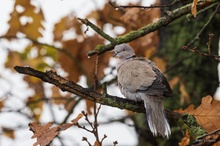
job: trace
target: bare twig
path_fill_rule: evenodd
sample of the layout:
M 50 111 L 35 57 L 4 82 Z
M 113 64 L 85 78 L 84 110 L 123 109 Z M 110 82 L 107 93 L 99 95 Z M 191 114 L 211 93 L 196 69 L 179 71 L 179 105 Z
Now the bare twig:
M 219 2 L 215 10 L 211 16 L 210 16 L 208 20 L 203 26 L 199 32 L 197 34 L 193 40 L 189 42 L 186 46 L 188 47 L 192 45 L 195 41 L 199 40 L 200 36 L 205 29 L 214 17 L 219 10 L 220 4 Z
M 215 35 L 211 33 L 210 35 L 209 33 L 209 39 L 207 43 L 207 45 L 208 53 L 211 54 L 211 43 L 212 37 Z
M 208 53 L 202 52 L 197 49 L 197 47 L 189 48 L 188 46 L 184 46 L 180 49 L 185 50 L 201 55 L 207 57 L 209 57 L 219 62 L 220 62 L 220 56 L 216 55 L 213 55 L 211 52 L 210 45 L 213 34 L 209 34 L 209 39 L 207 43 L 207 47 Z
M 115 141 L 113 142 L 113 146 L 116 146 L 118 143 L 119 142 Z
M 116 42 L 115 41 L 114 38 L 113 38 L 107 34 L 94 24 L 87 19 L 78 18 L 78 20 L 79 20 L 84 24 L 87 26 L 89 26 L 96 32 L 104 38 L 112 43 Z
M 86 141 L 89 146 L 92 146 L 92 144 L 88 141 L 86 137 L 84 137 L 83 136 L 82 141 Z

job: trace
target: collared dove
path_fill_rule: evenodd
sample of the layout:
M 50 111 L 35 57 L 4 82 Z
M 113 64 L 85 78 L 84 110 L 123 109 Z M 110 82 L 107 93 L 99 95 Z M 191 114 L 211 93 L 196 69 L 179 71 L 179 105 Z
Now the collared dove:
M 155 64 L 155 63 L 149 60 L 142 57 L 136 57 L 133 48 L 126 44 L 116 45 L 113 51 L 116 53 L 112 56 L 116 56 L 120 59 L 116 67 L 117 71 L 118 85 L 122 94 L 127 98 L 131 100 L 139 101 L 143 100 L 146 110 L 146 114 L 149 127 L 151 131 L 154 136 L 161 135 L 161 136 L 169 138 L 170 133 L 171 135 L 170 127 L 166 118 L 162 101 L 164 96 L 171 96 L 172 91 L 165 77 Z

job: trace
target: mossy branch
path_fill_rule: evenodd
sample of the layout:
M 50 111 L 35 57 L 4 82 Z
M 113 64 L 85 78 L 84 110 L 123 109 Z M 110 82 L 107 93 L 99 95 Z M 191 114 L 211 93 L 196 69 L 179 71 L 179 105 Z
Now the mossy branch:
M 103 94 L 90 89 L 91 88 L 84 88 L 81 86 L 71 81 L 60 76 L 55 72 L 50 70 L 51 71 L 42 72 L 29 67 L 27 67 L 15 66 L 14 69 L 18 72 L 22 74 L 24 74 L 36 77 L 42 80 L 43 81 L 50 83 L 56 86 L 62 90 L 62 91 L 66 91 L 72 93 L 81 97 L 101 104 L 119 108 L 121 109 L 125 109 L 140 113 L 145 113 L 145 108 L 143 102 L 137 102 L 115 96 L 108 95 L 106 89 L 103 90 L 105 90 Z M 176 119 L 182 116 L 181 115 L 181 114 L 167 110 L 166 111 L 167 117 L 169 118 Z
M 81 19 L 81 21 L 85 21 L 84 23 L 89 26 L 93 29 L 104 38 L 112 42 L 106 45 L 97 45 L 97 47 L 93 50 L 89 51 L 87 55 L 90 56 L 97 54 L 101 54 L 107 51 L 109 51 L 113 49 L 115 45 L 121 44 L 123 43 L 127 43 L 144 36 L 150 33 L 159 29 L 160 28 L 165 26 L 169 24 L 175 20 L 187 14 L 191 13 L 191 10 L 192 4 L 188 4 L 186 5 L 185 5 L 172 11 L 167 11 L 165 16 L 162 17 L 157 20 L 157 21 L 147 25 L 141 28 L 136 31 L 132 31 L 122 36 L 116 37 L 118 38 L 113 39 L 104 33 L 103 32 L 102 30 L 96 28 L 98 28 L 98 27 L 91 23 L 90 24 L 88 20 Z M 216 0 L 212 0 L 210 1 L 199 2 L 197 5 L 197 11 L 204 9 L 211 6 L 214 7 L 220 2 Z

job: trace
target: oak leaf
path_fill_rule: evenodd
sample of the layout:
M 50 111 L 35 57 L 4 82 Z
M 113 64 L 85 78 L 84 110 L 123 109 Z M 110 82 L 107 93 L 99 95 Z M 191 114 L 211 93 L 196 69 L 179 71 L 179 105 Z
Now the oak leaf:
M 69 15 L 67 16 L 66 16 L 60 19 L 59 22 L 57 22 L 54 26 L 53 35 L 54 33 L 54 41 L 59 41 L 63 39 L 64 35 L 66 32 L 67 31 L 71 29 L 74 29 L 74 32 L 77 34 L 78 38 L 82 33 L 81 29 L 82 25 L 77 19 L 77 18 L 70 15 Z
M 60 125 L 55 126 L 51 128 L 51 126 L 54 124 L 51 122 L 49 122 L 44 125 L 42 125 L 38 123 L 35 122 L 29 123 L 30 130 L 35 134 L 30 138 L 37 138 L 37 142 L 35 142 L 33 146 L 37 146 L 39 144 L 41 146 L 46 146 L 53 140 L 55 136 L 59 135 L 60 133 L 61 132 L 71 127 L 72 126 L 77 124 L 78 120 L 82 118 L 83 116 L 80 112 L 76 118 L 71 121 L 73 123 L 67 123 Z
M 8 20 L 9 28 L 6 34 L 4 35 L 9 36 L 14 36 L 19 32 L 21 32 L 27 35 L 27 37 L 34 39 L 38 39 L 37 38 L 42 36 L 41 31 L 45 29 L 44 28 L 42 24 L 42 21 L 44 21 L 44 16 L 42 11 L 41 8 L 37 8 L 36 10 L 36 6 L 32 5 L 30 1 L 31 0 L 16 0 L 14 5 L 14 9 L 11 13 L 10 15 L 11 17 L 9 21 Z M 20 12 L 19 12 L 16 10 L 17 6 L 20 6 L 24 8 L 24 11 Z M 21 23 L 21 18 L 25 18 L 25 21 Z
M 187 109 L 183 110 L 182 109 L 176 110 L 174 111 L 182 114 L 187 113 L 193 115 L 196 119 L 199 124 L 207 131 L 210 132 L 220 128 L 220 112 L 219 114 L 220 108 L 220 101 L 218 101 L 214 100 L 211 96 L 207 96 L 202 98 L 202 103 L 195 109 L 194 110 L 194 105 L 190 105 Z

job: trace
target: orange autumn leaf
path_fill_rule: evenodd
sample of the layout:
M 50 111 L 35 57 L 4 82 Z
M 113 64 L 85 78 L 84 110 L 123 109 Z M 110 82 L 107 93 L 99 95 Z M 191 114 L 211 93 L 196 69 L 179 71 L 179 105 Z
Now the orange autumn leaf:
M 181 142 L 179 142 L 179 146 L 185 146 L 189 145 L 190 141 L 190 137 L 189 132 L 186 128 L 185 136 L 182 138 Z
M 194 105 L 190 105 L 187 109 L 183 110 L 182 109 L 176 110 L 174 111 L 183 114 L 185 113 L 193 115 L 196 119 L 199 124 L 207 131 L 210 132 L 212 131 L 220 128 L 220 112 L 219 114 L 220 108 L 220 101 L 218 101 L 214 100 L 211 96 L 207 96 L 202 98 L 202 102 L 195 110 Z
M 95 35 L 87 38 L 85 38 L 83 42 L 79 42 L 75 39 L 71 40 L 63 41 L 63 46 L 65 49 L 69 54 L 69 56 L 61 52 L 61 54 L 59 51 L 59 59 L 58 59 L 62 67 L 68 74 L 68 78 L 74 82 L 78 82 L 81 75 L 85 75 L 87 79 L 87 84 L 90 85 L 94 83 L 94 74 L 95 68 L 96 62 L 95 64 L 96 57 L 92 56 L 94 57 L 89 58 L 86 56 L 88 52 L 88 51 L 92 50 L 97 46 L 95 45 L 104 43 L 104 40 L 99 37 L 97 36 L 99 35 Z M 109 59 L 112 54 L 110 53 L 106 53 L 100 56 L 99 57 L 99 66 L 97 74 L 98 78 L 102 78 L 104 74 L 103 70 L 108 66 Z
M 191 13 L 192 13 L 195 18 L 197 14 L 197 6 L 198 0 L 193 0 L 192 6 L 191 9 Z
M 30 0 L 16 0 L 14 6 L 14 11 L 10 13 L 11 18 L 8 22 L 9 26 L 9 28 L 6 34 L 6 36 L 15 36 L 18 32 L 22 32 L 23 33 L 28 37 L 33 39 L 37 39 L 37 38 L 42 36 L 42 35 L 41 31 L 44 30 L 44 27 L 42 23 L 44 20 L 44 15 L 41 8 L 36 8 L 36 6 L 32 5 Z M 24 11 L 22 12 L 18 12 L 16 9 L 17 6 L 20 6 L 24 8 Z M 21 23 L 21 20 L 19 20 L 23 17 L 23 18 L 27 18 L 25 22 Z

